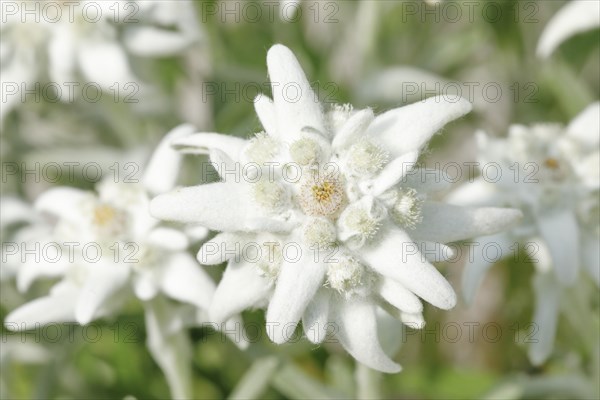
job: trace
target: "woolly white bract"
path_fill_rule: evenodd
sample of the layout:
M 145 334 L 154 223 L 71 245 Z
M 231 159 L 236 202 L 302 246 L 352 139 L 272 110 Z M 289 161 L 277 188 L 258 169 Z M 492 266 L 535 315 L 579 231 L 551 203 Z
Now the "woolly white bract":
M 517 125 L 512 126 L 507 138 L 492 138 L 481 132 L 478 136 L 480 164 L 495 162 L 499 166 L 502 178 L 496 185 L 481 177 L 471 184 L 458 189 L 447 198 L 450 203 L 464 205 L 511 206 L 523 210 L 524 218 L 521 224 L 511 231 L 479 239 L 480 248 L 487 243 L 494 243 L 502 249 L 502 254 L 511 254 L 511 246 L 520 242 L 531 254 L 537 273 L 533 282 L 536 295 L 536 308 L 534 320 L 542 332 L 541 339 L 531 346 L 529 355 L 533 363 L 540 364 L 546 360 L 552 350 L 562 288 L 576 284 L 579 268 L 583 266 L 596 283 L 600 285 L 600 212 L 599 208 L 600 168 L 600 103 L 595 103 L 584 110 L 566 128 L 558 124 L 539 124 L 528 127 Z M 463 279 L 463 291 L 467 301 L 471 301 L 486 271 L 490 268 L 492 263 L 477 251 L 475 257 L 467 266 Z
M 254 105 L 265 131 L 248 140 L 212 133 L 200 133 L 172 141 L 174 145 L 191 153 L 208 154 L 221 172 L 222 182 L 179 189 L 156 197 L 151 204 L 151 213 L 158 218 L 199 224 L 222 232 L 201 248 L 197 258 L 204 264 L 229 263 L 215 294 L 210 315 L 215 322 L 224 321 L 242 310 L 257 306 L 267 306 L 267 331 L 273 342 L 282 343 L 289 339 L 301 318 L 308 339 L 318 344 L 324 340 L 328 323 L 335 325 L 335 336 L 347 351 L 359 361 L 380 371 L 397 372 L 401 368 L 380 349 L 375 312 L 380 306 L 415 327 L 423 326 L 421 299 L 446 310 L 455 306 L 456 296 L 451 286 L 430 262 L 445 259 L 450 253 L 444 243 L 498 231 L 508 227 L 520 217 L 519 211 L 499 208 L 469 209 L 429 201 L 429 194 L 446 186 L 440 174 L 415 168 L 419 152 L 435 132 L 448 122 L 467 113 L 472 107 L 467 101 L 456 97 L 436 97 L 374 117 L 371 109 L 355 110 L 349 106 L 336 106 L 324 114 L 297 60 L 289 49 L 276 44 L 268 52 L 267 61 L 274 99 L 258 96 Z M 234 253 L 247 244 L 256 244 L 254 255 Z M 428 245 L 429 252 L 421 252 Z

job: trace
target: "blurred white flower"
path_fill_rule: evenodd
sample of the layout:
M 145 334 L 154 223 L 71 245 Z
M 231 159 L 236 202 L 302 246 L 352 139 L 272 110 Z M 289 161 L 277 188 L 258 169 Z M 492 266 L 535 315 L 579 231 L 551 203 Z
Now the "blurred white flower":
M 439 172 L 413 168 L 421 150 L 433 135 L 447 123 L 469 112 L 471 105 L 459 97 L 436 97 L 374 117 L 371 109 L 355 110 L 349 105 L 334 107 L 328 114 L 323 112 L 297 60 L 289 49 L 276 44 L 268 52 L 267 61 L 274 99 L 261 95 L 255 99 L 256 112 L 265 130 L 249 140 L 212 133 L 200 133 L 172 141 L 174 145 L 190 152 L 209 154 L 219 168 L 223 182 L 179 189 L 156 197 L 151 204 L 151 213 L 159 218 L 203 225 L 222 232 L 201 248 L 197 258 L 204 264 L 229 263 L 212 302 L 210 317 L 218 323 L 247 308 L 267 305 L 267 334 L 276 343 L 287 342 L 301 318 L 308 339 L 318 344 L 325 339 L 328 323 L 335 325 L 337 338 L 350 354 L 370 368 L 396 373 L 401 368 L 381 350 L 377 332 L 376 311 L 380 306 L 412 327 L 423 327 L 421 298 L 440 308 L 449 309 L 455 305 L 456 297 L 451 286 L 430 262 L 446 259 L 451 251 L 443 243 L 500 231 L 512 225 L 521 216 L 519 211 L 499 208 L 469 209 L 429 201 L 428 195 L 446 186 Z M 256 243 L 257 258 L 241 252 L 251 243 Z M 429 245 L 428 258 L 418 250 Z
M 140 9 L 140 27 L 135 24 L 128 25 L 124 35 L 124 42 L 128 49 L 134 55 L 153 57 L 171 56 L 179 54 L 203 38 L 201 27 L 197 19 L 193 0 L 183 0 L 173 1 L 165 0 L 153 1 L 136 1 Z
M 540 37 L 537 48 L 537 56 L 544 58 L 549 57 L 564 41 L 577 34 L 596 28 L 600 26 L 600 2 L 596 0 L 574 0 L 564 5 L 552 18 L 547 24 Z
M 64 100 L 81 91 L 81 83 L 92 83 L 112 94 L 132 93 L 124 86 L 130 83 L 140 89 L 142 85 L 132 71 L 126 49 L 139 56 L 169 56 L 179 53 L 200 38 L 200 30 L 193 5 L 190 1 L 129 2 L 121 0 L 103 1 L 82 0 L 78 2 L 54 2 L 50 8 L 43 2 L 14 3 L 14 7 L 6 7 L 0 27 L 1 34 L 0 47 L 2 56 L 1 73 L 1 83 L 4 94 L 0 122 L 22 99 L 23 91 L 40 90 L 35 86 L 37 82 L 59 85 L 59 97 Z M 36 10 L 36 14 L 25 14 L 25 10 Z M 55 7 L 57 12 L 43 11 Z
M 540 364 L 550 355 L 557 321 L 561 288 L 572 285 L 576 282 L 580 266 L 584 267 L 596 283 L 600 285 L 600 199 L 599 195 L 600 181 L 600 103 L 595 103 L 587 108 L 565 128 L 557 124 L 540 124 L 529 127 L 517 125 L 511 127 L 508 138 L 495 140 L 480 132 L 478 141 L 481 156 L 479 163 L 484 166 L 493 163 L 500 167 L 500 181 L 495 184 L 490 183 L 497 178 L 481 176 L 474 182 L 456 190 L 446 199 L 451 203 L 461 205 L 509 206 L 523 210 L 524 216 L 522 223 L 510 232 L 478 239 L 480 249 L 488 243 L 498 246 L 504 255 L 513 254 L 512 245 L 517 242 L 522 243 L 531 254 L 537 273 L 534 279 L 534 289 L 536 293 L 536 308 L 534 320 L 540 328 L 541 336 L 539 341 L 531 347 L 529 355 L 533 363 Z M 463 291 L 467 301 L 471 301 L 485 273 L 494 262 L 480 251 L 475 251 L 463 275 Z
M 136 296 L 145 303 L 148 331 L 148 345 L 167 376 L 175 398 L 189 397 L 191 375 L 172 372 L 169 368 L 189 368 L 190 351 L 186 350 L 187 336 L 182 330 L 185 325 L 203 323 L 215 289 L 215 284 L 186 250 L 189 241 L 185 234 L 176 229 L 159 226 L 159 221 L 151 217 L 148 211 L 149 195 L 168 190 L 174 186 L 181 156 L 170 148 L 169 141 L 176 137 L 188 135 L 194 130 L 191 126 L 183 125 L 169 133 L 152 156 L 141 184 L 103 180 L 97 186 L 97 193 L 64 187 L 48 190 L 37 199 L 35 206 L 37 212 L 54 218 L 53 229 L 45 235 L 34 237 L 23 244 L 29 249 L 39 243 L 39 248 L 46 248 L 46 244 L 60 247 L 60 258 L 43 251 L 42 257 L 27 257 L 17 273 L 17 287 L 24 292 L 37 278 L 53 276 L 62 278 L 52 288 L 49 295 L 38 298 L 12 311 L 5 319 L 6 327 L 12 330 L 32 329 L 51 323 L 74 322 L 85 325 L 95 319 L 113 314 L 130 297 L 131 287 Z M 191 306 L 188 311 L 164 302 L 163 295 Z
M 3 261 L 0 266 L 0 281 L 5 281 L 14 277 L 21 267 L 20 258 L 9 254 L 13 252 L 9 247 L 13 244 L 25 242 L 32 238 L 36 238 L 44 235 L 48 233 L 48 227 L 43 223 L 41 218 L 28 203 L 12 195 L 4 195 L 0 197 L 0 232 L 3 242 L 2 251 Z

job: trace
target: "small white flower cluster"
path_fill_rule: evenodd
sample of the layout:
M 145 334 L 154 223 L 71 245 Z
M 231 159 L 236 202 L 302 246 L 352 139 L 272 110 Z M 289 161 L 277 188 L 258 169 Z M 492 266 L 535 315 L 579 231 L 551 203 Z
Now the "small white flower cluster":
M 472 184 L 458 189 L 449 196 L 449 202 L 462 205 L 508 205 L 524 210 L 523 222 L 513 230 L 485 239 L 502 245 L 504 254 L 508 254 L 511 243 L 535 244 L 536 253 L 531 255 L 537 272 L 534 283 L 537 300 L 534 321 L 546 334 L 530 347 L 529 356 L 533 363 L 541 364 L 550 356 L 557 326 L 559 303 L 552 299 L 560 292 L 577 282 L 579 267 L 584 267 L 596 284 L 600 286 L 600 224 L 598 218 L 600 195 L 600 103 L 595 103 L 587 108 L 566 127 L 555 124 L 539 124 L 527 127 L 518 124 L 511 127 L 507 138 L 492 138 L 481 132 L 478 136 L 480 162 L 499 161 L 504 178 L 494 185 L 480 178 Z M 478 257 L 469 264 L 463 278 L 463 291 L 467 300 L 471 301 L 486 271 L 491 265 L 491 261 Z M 516 174 L 514 170 L 515 165 L 522 166 Z

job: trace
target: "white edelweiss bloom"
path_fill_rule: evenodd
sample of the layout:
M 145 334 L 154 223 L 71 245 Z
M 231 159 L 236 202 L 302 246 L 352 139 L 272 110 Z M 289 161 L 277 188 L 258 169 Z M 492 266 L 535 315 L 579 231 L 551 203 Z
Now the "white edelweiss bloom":
M 53 3 L 54 11 L 43 12 L 44 2 L 32 2 L 27 9 L 37 11 L 37 15 L 23 13 L 17 4 L 15 9 L 7 8 L 6 18 L 2 21 L 2 42 L 3 61 L 2 66 L 3 84 L 17 85 L 17 92 L 6 99 L 16 99 L 15 103 L 19 102 L 23 85 L 31 86 L 37 81 L 45 79 L 47 74 L 52 82 L 62 85 L 68 82 L 77 82 L 76 75 L 79 71 L 90 82 L 94 82 L 107 91 L 112 85 L 136 81 L 130 70 L 126 54 L 118 41 L 115 17 L 120 14 L 110 7 L 116 4 L 85 0 L 78 3 Z M 97 14 L 87 13 L 90 8 Z M 8 107 L 4 107 L 3 114 L 8 112 Z M 39 57 L 46 51 L 47 57 Z M 64 85 L 63 90 L 69 90 Z
M 481 157 L 480 164 L 493 163 L 500 167 L 501 179 L 495 184 L 490 183 L 497 178 L 481 176 L 474 182 L 456 190 L 446 199 L 453 204 L 466 205 L 509 206 L 522 209 L 524 213 L 523 221 L 511 231 L 478 239 L 479 250 L 489 242 L 499 247 L 504 255 L 510 254 L 512 245 L 517 242 L 522 243 L 532 256 L 537 273 L 534 279 L 534 289 L 536 293 L 536 310 L 534 319 L 545 331 L 538 344 L 531 347 L 530 360 L 537 364 L 543 363 L 551 353 L 558 312 L 558 297 L 563 288 L 576 283 L 579 268 L 583 267 L 595 282 L 600 285 L 600 149 L 600 102 L 588 107 L 565 128 L 557 124 L 540 124 L 529 127 L 511 126 L 508 138 L 494 140 L 481 132 L 478 137 Z M 492 262 L 479 251 L 475 251 L 473 260 L 467 264 L 462 283 L 465 299 L 470 302 Z
M 72 322 L 84 324 L 116 312 L 132 291 L 145 304 L 149 334 L 149 347 L 163 368 L 189 368 L 189 363 L 182 361 L 189 357 L 189 351 L 182 349 L 187 338 L 185 333 L 180 332 L 184 325 L 206 321 L 206 317 L 189 316 L 185 318 L 166 305 L 161 306 L 164 297 L 179 301 L 192 310 L 208 310 L 216 285 L 186 250 L 189 242 L 188 236 L 176 229 L 160 226 L 160 221 L 150 216 L 148 209 L 149 197 L 170 189 L 175 185 L 181 154 L 171 149 L 170 140 L 191 134 L 195 128 L 184 124 L 167 135 L 151 157 L 141 183 L 114 182 L 112 177 L 97 184 L 97 193 L 65 187 L 51 189 L 41 195 L 35 203 L 36 212 L 54 218 L 53 229 L 43 236 L 31 238 L 27 244 L 29 249 L 38 242 L 42 248 L 47 242 L 59 249 L 60 256 L 47 255 L 36 260 L 30 256 L 17 272 L 17 286 L 22 291 L 26 290 L 34 280 L 44 276 L 62 277 L 47 296 L 38 298 L 15 309 L 5 319 L 6 327 L 13 330 L 31 329 L 49 323 Z M 189 397 L 190 377 L 165 369 L 174 397 Z M 164 320 L 169 314 L 175 327 L 169 329 L 154 320 Z
M 600 2 L 593 0 L 574 0 L 564 5 L 552 18 L 547 24 L 540 37 L 537 48 L 537 56 L 544 58 L 549 57 L 564 41 L 577 34 L 596 28 L 600 26 Z
M 202 264 L 229 262 L 214 297 L 210 315 L 217 323 L 249 307 L 267 307 L 267 331 L 272 341 L 282 343 L 288 340 L 300 319 L 310 341 L 323 342 L 327 323 L 337 324 L 337 339 L 351 355 L 369 367 L 388 372 L 397 372 L 401 368 L 384 353 L 377 338 L 376 310 L 384 306 L 407 323 L 422 327 L 422 306 L 419 297 L 440 308 L 449 309 L 455 305 L 456 297 L 452 287 L 419 250 L 425 243 L 436 242 L 440 260 L 448 253 L 444 243 L 497 232 L 510 226 L 520 217 L 520 211 L 505 209 L 469 209 L 428 201 L 428 194 L 446 186 L 442 183 L 430 181 L 437 176 L 414 167 L 421 149 L 441 127 L 471 110 L 471 104 L 458 97 L 436 97 L 376 116 L 371 109 L 355 110 L 350 106 L 337 106 L 324 114 L 297 60 L 289 49 L 277 44 L 268 51 L 267 60 L 274 100 L 261 95 L 255 99 L 255 107 L 265 131 L 249 140 L 211 133 L 199 133 L 173 141 L 175 146 L 189 152 L 209 155 L 220 167 L 222 182 L 178 189 L 152 199 L 151 213 L 158 218 L 198 224 L 223 232 L 203 245 L 197 257 Z M 253 244 L 261 245 L 271 241 L 281 254 L 267 267 L 242 250 Z M 298 97 L 290 101 L 284 88 L 292 85 L 297 88 Z M 267 188 L 258 176 L 275 186 Z M 237 178 L 228 171 L 241 171 Z
M 110 2 L 83 0 L 78 2 L 53 2 L 51 6 L 46 6 L 45 2 L 15 3 L 2 8 L 6 13 L 2 18 L 0 47 L 2 56 L 1 73 L 2 88 L 7 91 L 0 115 L 0 120 L 21 101 L 22 90 L 33 90 L 35 83 L 49 79 L 53 84 L 57 84 L 64 99 L 74 93 L 72 83 L 81 82 L 80 75 L 88 82 L 96 84 L 103 90 L 121 93 L 127 89 L 126 84 L 134 83 L 145 88 L 131 70 L 128 52 L 141 56 L 157 57 L 174 55 L 184 50 L 200 38 L 200 30 L 191 1 L 129 2 L 121 0 Z M 23 13 L 21 7 L 37 11 L 37 15 Z

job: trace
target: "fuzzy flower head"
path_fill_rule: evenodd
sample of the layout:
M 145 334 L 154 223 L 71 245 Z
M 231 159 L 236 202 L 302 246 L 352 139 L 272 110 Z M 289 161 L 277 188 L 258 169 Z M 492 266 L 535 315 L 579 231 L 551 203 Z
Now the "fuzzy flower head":
M 219 322 L 246 308 L 266 305 L 270 339 L 279 344 L 290 338 L 285 334 L 302 319 L 304 328 L 315 342 L 323 341 L 328 320 L 339 327 L 337 337 L 350 354 L 371 367 L 390 372 L 401 369 L 383 353 L 377 340 L 375 311 L 387 305 L 399 311 L 395 315 L 418 316 L 423 309 L 419 297 L 445 310 L 454 306 L 456 298 L 453 290 L 436 268 L 417 250 L 424 241 L 438 242 L 441 255 L 444 243 L 499 230 L 513 223 L 520 216 L 515 210 L 491 209 L 486 213 L 446 205 L 427 200 L 430 192 L 441 189 L 444 184 L 427 184 L 415 166 L 419 153 L 431 136 L 447 123 L 470 111 L 471 105 L 460 97 L 435 97 L 413 105 L 389 111 L 376 117 L 371 109 L 355 110 L 351 105 L 335 106 L 324 112 L 292 51 L 281 45 L 275 45 L 268 51 L 267 60 L 274 99 L 259 95 L 254 106 L 265 131 L 248 141 L 223 135 L 200 133 L 174 141 L 175 145 L 191 152 L 209 154 L 212 161 L 223 164 L 221 171 L 241 170 L 237 178 L 222 172 L 222 182 L 181 189 L 159 196 L 152 201 L 151 211 L 157 218 L 197 223 L 222 233 L 204 245 L 197 257 L 204 264 L 228 261 L 228 267 L 217 290 L 211 311 L 212 318 Z M 260 263 L 222 251 L 220 257 L 206 257 L 214 248 L 235 247 L 235 243 L 257 241 L 265 234 L 275 237 L 283 249 L 281 265 L 269 272 L 267 280 L 255 271 Z M 247 172 L 249 165 L 260 166 L 261 178 Z M 284 88 L 292 85 L 297 89 L 295 98 Z
M 536 298 L 534 322 L 546 334 L 529 348 L 529 358 L 536 365 L 543 363 L 551 354 L 559 309 L 558 297 L 565 287 L 575 284 L 579 276 L 579 269 L 583 267 L 591 278 L 600 286 L 600 171 L 600 103 L 595 103 L 587 108 L 565 127 L 558 124 L 537 124 L 529 127 L 518 125 L 511 127 L 507 138 L 492 138 L 482 133 L 478 137 L 481 157 L 480 164 L 493 163 L 500 167 L 501 179 L 494 186 L 482 170 L 482 176 L 471 185 L 460 188 L 449 196 L 451 203 L 463 205 L 509 205 L 523 209 L 524 219 L 513 230 L 486 238 L 480 238 L 480 246 L 492 242 L 501 248 L 503 254 L 509 254 L 514 242 L 520 242 L 530 254 L 536 271 L 533 286 Z M 480 257 L 476 257 L 467 264 L 463 277 L 463 292 L 467 301 L 471 301 L 486 271 L 491 265 L 490 260 Z
M 482 133 L 478 137 L 483 164 L 494 162 L 500 165 L 502 178 L 494 187 L 484 175 L 470 188 L 466 187 L 453 194 L 452 201 L 461 204 L 472 203 L 491 203 L 509 205 L 522 209 L 525 213 L 525 219 L 514 232 L 522 241 L 538 236 L 545 241 L 552 256 L 552 265 L 559 280 L 566 284 L 572 284 L 577 276 L 577 270 L 582 260 L 580 256 L 591 233 L 592 240 L 597 242 L 598 221 L 595 215 L 600 187 L 600 152 L 598 148 L 600 137 L 600 104 L 596 103 L 588 107 L 566 127 L 556 124 L 539 124 L 528 127 L 518 125 L 512 126 L 506 139 L 493 139 Z M 597 257 L 586 257 L 583 264 L 587 266 L 595 279 L 599 282 Z M 583 254 L 592 253 L 586 249 Z
M 36 212 L 46 217 L 44 235 L 33 239 L 45 243 L 54 243 L 62 248 L 58 260 L 39 262 L 25 262 L 17 273 L 17 286 L 22 291 L 26 291 L 33 281 L 42 277 L 62 277 L 48 298 L 35 304 L 35 310 L 30 306 L 15 310 L 7 321 L 44 324 L 47 303 L 63 302 L 60 318 L 84 324 L 113 311 L 126 299 L 131 287 L 139 299 L 150 302 L 158 293 L 206 309 L 214 289 L 209 278 L 203 274 L 194 261 L 186 252 L 189 242 L 188 236 L 178 230 L 160 225 L 160 221 L 148 214 L 149 194 L 167 190 L 174 185 L 180 156 L 170 148 L 169 141 L 176 137 L 189 134 L 194 130 L 189 126 L 182 126 L 170 133 L 156 151 L 147 166 L 147 172 L 140 183 L 115 182 L 112 176 L 99 182 L 94 192 L 67 187 L 53 188 L 42 194 L 35 203 Z M 173 168 L 163 168 L 162 162 L 170 163 Z

